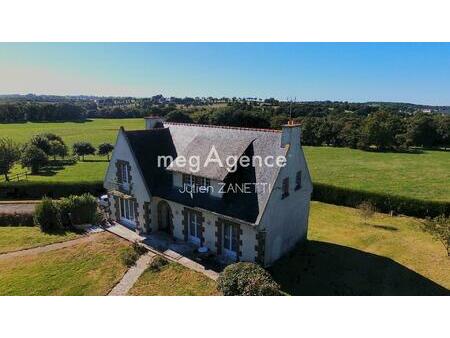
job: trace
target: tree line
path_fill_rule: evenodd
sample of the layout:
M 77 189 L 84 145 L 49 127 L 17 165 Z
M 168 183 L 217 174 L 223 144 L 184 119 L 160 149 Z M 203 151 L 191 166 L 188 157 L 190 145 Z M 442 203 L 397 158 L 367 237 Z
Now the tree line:
M 266 128 L 279 129 L 291 118 L 302 125 L 302 141 L 304 145 L 318 146 L 323 145 L 364 149 L 371 149 L 383 151 L 407 149 L 412 147 L 439 148 L 450 148 L 450 115 L 426 113 L 421 112 L 414 114 L 397 113 L 389 110 L 380 108 L 367 110 L 361 108 L 360 113 L 346 111 L 342 112 L 322 113 L 303 115 L 299 111 L 287 113 L 281 109 L 262 109 L 256 110 L 251 107 L 239 104 L 218 109 L 203 109 L 191 113 L 177 110 L 172 111 L 165 115 L 167 121 L 258 128 Z

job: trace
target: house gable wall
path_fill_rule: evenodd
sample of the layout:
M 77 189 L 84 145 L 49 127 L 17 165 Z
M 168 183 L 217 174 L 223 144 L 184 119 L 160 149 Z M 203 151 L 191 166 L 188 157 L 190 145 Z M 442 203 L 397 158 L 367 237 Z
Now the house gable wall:
M 130 172 L 129 175 L 131 179 L 130 184 L 130 188 L 127 193 L 135 198 L 137 205 L 136 209 L 137 220 L 141 231 L 146 231 L 149 225 L 147 220 L 151 219 L 146 210 L 145 203 L 149 203 L 151 197 L 147 191 L 145 183 L 128 143 L 125 135 L 121 129 L 118 135 L 108 168 L 104 180 L 104 187 L 108 190 L 117 190 L 117 163 L 122 162 L 126 163 L 129 167 Z M 117 220 L 117 216 L 119 213 L 117 209 L 117 203 L 111 195 L 109 195 L 110 201 L 110 215 Z
M 266 206 L 264 214 L 263 213 L 258 229 L 265 235 L 260 235 L 258 238 L 265 237 L 264 258 L 264 265 L 268 266 L 292 249 L 302 240 L 306 238 L 308 226 L 309 208 L 312 190 L 312 183 L 303 150 L 299 141 L 290 145 L 286 156 L 287 160 L 286 166 L 282 167 L 273 186 L 272 192 Z M 282 182 L 285 177 L 289 177 L 289 195 L 282 199 Z M 295 190 L 296 175 L 298 171 L 302 171 L 302 184 L 301 189 Z M 263 245 L 261 239 L 259 245 Z

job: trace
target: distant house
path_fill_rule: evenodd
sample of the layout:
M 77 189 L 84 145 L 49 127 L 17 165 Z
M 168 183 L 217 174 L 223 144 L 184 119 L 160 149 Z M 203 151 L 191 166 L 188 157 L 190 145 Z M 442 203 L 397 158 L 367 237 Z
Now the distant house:
M 119 130 L 114 150 L 104 181 L 104 186 L 108 191 L 110 216 L 118 222 L 148 236 L 156 232 L 166 232 L 176 240 L 190 242 L 197 246 L 206 247 L 226 262 L 249 261 L 268 266 L 306 238 L 312 183 L 300 141 L 300 126 L 293 124 L 284 125 L 282 131 L 212 126 L 165 122 L 159 117 L 147 117 L 145 121 L 146 129 L 134 131 Z M 211 153 L 212 147 L 221 158 L 231 156 L 240 159 L 244 156 L 253 159 L 271 157 L 286 157 L 286 166 L 249 165 L 238 165 L 233 173 L 232 168 L 214 163 L 194 171 L 192 167 L 180 165 L 178 159 L 198 156 L 202 164 Z M 173 157 L 172 161 L 163 166 L 159 162 L 162 156 Z M 250 189 L 241 189 L 244 185 Z M 195 190 L 201 192 L 192 192 L 186 190 Z

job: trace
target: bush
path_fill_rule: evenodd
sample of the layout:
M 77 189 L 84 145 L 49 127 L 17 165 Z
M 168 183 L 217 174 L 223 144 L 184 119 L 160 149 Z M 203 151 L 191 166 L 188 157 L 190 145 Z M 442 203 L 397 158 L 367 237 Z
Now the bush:
M 60 212 L 58 204 L 51 199 L 46 197 L 36 206 L 34 217 L 34 223 L 40 227 L 41 231 L 46 232 L 56 232 L 62 229 L 62 225 L 60 216 Z
M 101 195 L 105 193 L 102 182 L 43 182 L 21 181 L 19 182 L 6 182 L 0 183 L 0 199 L 6 200 L 17 199 L 40 199 L 45 196 L 56 198 L 67 197 L 71 195 L 80 195 L 85 193 L 89 193 L 95 196 Z
M 270 296 L 281 295 L 280 287 L 272 278 L 268 272 L 258 265 L 251 263 L 238 262 L 238 263 L 227 266 L 218 278 L 218 289 L 226 296 Z
M 12 214 L 0 213 L 0 226 L 34 226 L 33 214 L 21 213 L 14 213 Z
M 443 215 L 428 220 L 424 224 L 424 230 L 428 232 L 433 235 L 433 237 L 440 241 L 444 246 L 447 252 L 447 255 L 450 256 L 450 217 L 446 217 Z
M 364 202 L 369 202 L 380 212 L 388 213 L 395 212 L 393 213 L 423 218 L 430 217 L 435 217 L 442 215 L 450 216 L 450 202 L 432 201 L 419 200 L 411 198 L 357 190 L 350 189 L 323 184 L 319 184 L 315 183 L 312 198 L 314 200 L 332 204 L 352 207 L 356 207 Z
M 156 272 L 160 271 L 162 267 L 166 266 L 169 262 L 164 258 L 160 256 L 156 256 L 149 265 L 148 270 Z
M 125 249 L 121 256 L 122 263 L 129 268 L 135 265 L 140 256 L 147 252 L 147 250 L 136 242 L 134 242 L 132 246 Z
M 87 224 L 95 224 L 98 219 L 97 202 L 95 197 L 87 193 L 80 196 L 76 195 L 72 195 L 68 197 L 61 199 L 59 203 L 63 222 L 66 225 L 70 224 L 74 225 Z

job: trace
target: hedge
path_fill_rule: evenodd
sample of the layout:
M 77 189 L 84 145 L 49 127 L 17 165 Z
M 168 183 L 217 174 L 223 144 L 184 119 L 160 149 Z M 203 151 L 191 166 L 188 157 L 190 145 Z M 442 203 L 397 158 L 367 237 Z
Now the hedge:
M 338 205 L 352 207 L 356 207 L 363 202 L 369 202 L 376 207 L 377 211 L 385 213 L 391 213 L 400 214 L 422 218 L 431 217 L 435 217 L 439 215 L 450 215 L 450 202 L 438 201 L 428 201 L 415 199 L 411 198 L 357 190 L 316 183 L 313 190 L 312 199 L 318 201 Z
M 0 184 L 0 199 L 8 200 L 21 199 L 40 199 L 45 196 L 52 198 L 56 198 L 67 197 L 71 195 L 80 195 L 85 193 L 89 193 L 95 196 L 98 196 L 106 192 L 101 181 L 95 182 L 40 182 L 22 181 L 20 182 L 12 182 Z
M 4 227 L 5 226 L 34 226 L 33 215 L 34 214 L 28 213 L 12 213 L 14 214 L 6 213 L 0 213 L 0 226 Z

